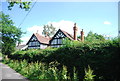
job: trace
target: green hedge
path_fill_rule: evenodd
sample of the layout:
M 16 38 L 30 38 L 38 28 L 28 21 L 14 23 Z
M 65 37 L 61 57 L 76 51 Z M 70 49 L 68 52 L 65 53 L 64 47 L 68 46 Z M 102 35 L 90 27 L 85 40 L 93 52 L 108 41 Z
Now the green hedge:
M 119 75 L 120 73 L 119 69 L 120 67 L 120 59 L 119 51 L 120 45 L 118 40 L 113 40 L 111 41 L 98 42 L 92 43 L 86 42 L 77 44 L 77 45 L 73 43 L 72 45 L 67 46 L 67 45 L 63 47 L 54 49 L 51 48 L 43 50 L 32 50 L 22 51 L 18 51 L 14 53 L 9 57 L 12 59 L 18 60 L 22 60 L 26 59 L 29 62 L 38 62 L 36 61 L 44 62 L 48 64 L 51 62 L 56 61 L 60 63 L 60 66 L 57 68 L 59 68 L 63 65 L 67 66 L 68 70 L 68 73 L 70 73 L 70 77 L 73 77 L 73 69 L 75 66 L 78 72 L 78 76 L 82 81 L 85 75 L 84 68 L 86 68 L 89 64 L 94 71 L 95 76 L 96 74 L 95 80 L 98 81 L 107 81 L 109 80 L 116 81 L 114 80 L 119 81 L 120 79 Z

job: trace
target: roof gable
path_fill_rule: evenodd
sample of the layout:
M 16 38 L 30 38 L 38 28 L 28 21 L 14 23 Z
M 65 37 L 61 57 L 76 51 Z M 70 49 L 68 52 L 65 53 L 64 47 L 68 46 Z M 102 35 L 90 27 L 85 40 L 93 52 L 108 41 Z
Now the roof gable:
M 71 34 L 70 34 L 67 32 L 63 30 L 61 30 L 66 36 L 67 37 L 72 40 L 74 40 L 74 36 Z M 77 39 L 78 41 L 82 41 L 78 38 Z
M 27 46 L 29 42 L 35 40 L 39 41 L 40 43 L 42 43 L 42 44 L 49 44 L 49 40 L 51 39 L 38 34 L 38 33 L 33 33 L 33 34 L 27 43 Z M 35 36 L 35 38 L 33 38 Z M 35 39 L 35 38 L 37 38 Z
M 65 38 L 67 36 L 59 29 L 53 37 L 54 38 Z
M 67 32 L 63 30 L 61 30 L 66 36 L 67 37 L 72 40 L 74 40 L 74 37 L 70 34 Z
M 58 34 L 60 33 L 58 32 L 60 32 L 65 36 L 62 37 L 62 34 L 61 37 L 62 38 L 68 37 L 66 38 L 69 38 L 70 40 L 74 40 L 74 36 L 63 30 L 59 29 L 56 33 L 52 38 L 50 41 L 57 37 L 57 34 L 59 39 L 60 38 Z M 77 38 L 78 42 L 79 41 L 81 40 Z
M 50 43 L 53 39 L 58 38 L 63 38 L 67 37 L 72 40 L 74 40 L 71 34 L 68 33 L 60 29 L 56 32 L 56 33 L 52 38 L 50 41 Z

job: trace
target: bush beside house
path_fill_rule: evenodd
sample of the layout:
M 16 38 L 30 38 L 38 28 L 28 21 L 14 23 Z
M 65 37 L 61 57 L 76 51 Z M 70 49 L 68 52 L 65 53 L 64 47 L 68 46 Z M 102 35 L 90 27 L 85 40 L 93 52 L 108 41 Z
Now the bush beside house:
M 119 49 L 119 45 L 120 45 L 118 40 L 115 40 L 111 41 L 100 42 L 90 43 L 88 42 L 80 43 L 76 45 L 76 42 L 68 46 L 67 45 L 63 47 L 52 49 L 54 48 L 50 48 L 42 50 L 36 50 L 18 51 L 13 53 L 10 57 L 11 59 L 16 60 L 27 60 L 29 63 L 34 62 L 42 62 L 48 64 L 52 62 L 56 61 L 61 64 L 60 65 L 56 67 L 61 69 L 64 64 L 68 69 L 68 75 L 69 73 L 71 78 L 74 77 L 73 72 L 74 68 L 73 70 L 74 66 L 78 72 L 79 79 L 83 80 L 83 79 L 85 75 L 84 68 L 87 68 L 89 64 L 89 66 L 94 70 L 95 78 L 95 80 L 99 81 L 114 80 L 119 81 L 119 76 L 120 70 L 119 72 L 120 64 L 119 66 L 120 62 L 119 58 L 120 56 L 118 51 Z

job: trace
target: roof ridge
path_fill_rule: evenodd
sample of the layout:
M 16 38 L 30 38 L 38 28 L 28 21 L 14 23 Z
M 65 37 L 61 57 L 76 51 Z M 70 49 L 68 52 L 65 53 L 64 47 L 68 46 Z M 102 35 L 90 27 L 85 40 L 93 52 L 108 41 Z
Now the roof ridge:
M 73 36 L 73 35 L 63 30 L 61 30 L 69 35 Z
M 60 29 L 62 32 L 67 34 L 68 35 L 74 40 L 74 36 L 71 34 L 61 29 Z M 80 40 L 78 37 L 77 40 Z
M 60 29 L 65 35 L 72 40 L 74 40 L 74 39 L 73 35 L 61 29 Z M 68 37 L 68 36 L 69 36 L 70 37 Z
M 39 34 L 40 33 L 35 33 L 33 34 L 38 35 L 44 38 L 48 39 L 50 39 L 44 36 Z
M 45 36 L 38 34 L 40 33 L 34 33 L 34 34 L 41 43 L 44 43 L 49 44 L 49 42 L 50 38 L 44 37 Z

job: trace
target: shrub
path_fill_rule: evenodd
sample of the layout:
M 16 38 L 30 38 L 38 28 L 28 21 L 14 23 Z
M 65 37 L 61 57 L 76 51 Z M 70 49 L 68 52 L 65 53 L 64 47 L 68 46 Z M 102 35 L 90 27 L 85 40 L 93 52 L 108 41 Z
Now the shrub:
M 94 79 L 95 75 L 93 75 L 93 71 L 90 67 L 89 65 L 87 69 L 85 67 L 85 73 L 84 80 L 82 81 L 94 81 Z
M 14 59 L 20 60 L 20 59 L 24 60 L 24 59 L 32 63 L 33 62 L 42 62 L 47 63 L 48 66 L 49 64 L 50 63 L 54 61 L 58 61 L 56 62 L 61 63 L 56 67 L 61 68 L 64 64 L 67 68 L 67 75 L 69 75 L 72 80 L 75 77 L 73 71 L 74 73 L 74 67 L 75 67 L 77 72 L 77 76 L 79 76 L 79 79 L 83 80 L 83 79 L 85 75 L 84 68 L 87 68 L 89 64 L 93 70 L 96 76 L 95 78 L 96 80 L 101 79 L 102 81 L 105 80 L 114 80 L 119 81 L 120 77 L 119 76 L 120 60 L 119 58 L 120 56 L 118 51 L 120 46 L 119 41 L 120 40 L 115 39 L 111 41 L 97 42 L 90 43 L 90 42 L 79 43 L 77 42 L 75 46 L 74 42 L 72 46 L 65 46 L 58 48 L 54 49 L 50 48 L 42 50 L 32 50 L 22 51 L 18 52 L 18 51 L 13 54 L 12 54 L 10 58 L 12 59 L 16 58 Z M 51 72 L 54 70 L 50 69 L 50 73 Z M 50 74 L 48 73 L 47 73 L 48 75 Z
M 51 62 L 49 65 L 45 65 L 47 64 L 37 62 L 33 63 L 27 63 L 27 61 L 23 60 L 24 61 L 13 60 L 9 60 L 11 59 L 5 60 L 5 58 L 3 62 L 6 63 L 12 68 L 16 71 L 18 72 L 30 80 L 37 80 L 35 81 L 39 80 L 37 81 L 41 80 L 45 80 L 44 79 L 51 81 L 55 80 L 60 81 L 64 79 L 65 80 L 69 79 L 69 76 L 67 74 L 67 67 L 66 66 L 62 66 L 64 67 L 60 70 L 57 70 L 59 69 L 55 66 L 51 66 Z

